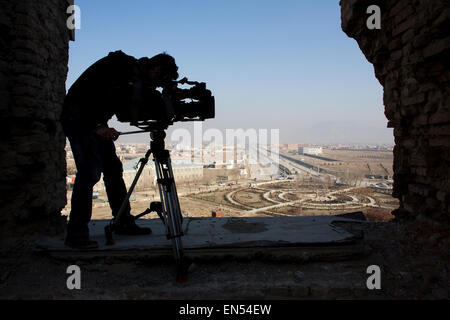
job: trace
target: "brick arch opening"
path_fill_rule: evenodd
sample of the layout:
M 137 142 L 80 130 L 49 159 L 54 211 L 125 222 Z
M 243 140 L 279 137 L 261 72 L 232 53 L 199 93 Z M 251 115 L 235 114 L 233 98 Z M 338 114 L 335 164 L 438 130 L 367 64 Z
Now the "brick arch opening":
M 394 213 L 398 220 L 409 219 L 422 215 L 434 220 L 445 221 L 449 220 L 450 184 L 448 164 L 450 160 L 450 112 L 449 81 L 450 41 L 448 34 L 450 23 L 450 4 L 448 0 L 427 1 L 423 0 L 341 0 L 342 28 L 347 35 L 355 39 L 368 60 L 374 65 L 375 75 L 384 88 L 385 113 L 390 127 L 394 128 L 395 143 L 394 156 L 394 196 L 400 200 L 400 207 Z M 54 228 L 61 231 L 64 226 L 61 211 L 67 202 L 65 182 L 66 174 L 65 151 L 65 139 L 59 120 L 63 100 L 65 96 L 65 83 L 68 67 L 68 45 L 71 35 L 66 25 L 67 15 L 66 10 L 71 1 L 47 0 L 37 2 L 31 0 L 15 1 L 0 0 L 0 94 L 1 148 L 0 166 L 1 210 L 0 219 L 3 230 L 24 225 L 39 225 L 42 231 Z M 381 7 L 381 30 L 371 30 L 367 28 L 367 6 L 376 4 Z

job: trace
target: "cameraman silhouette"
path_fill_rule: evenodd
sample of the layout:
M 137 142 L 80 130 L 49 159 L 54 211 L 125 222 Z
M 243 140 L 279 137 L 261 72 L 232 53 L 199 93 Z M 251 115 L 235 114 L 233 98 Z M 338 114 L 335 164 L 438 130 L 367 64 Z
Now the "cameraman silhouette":
M 114 218 L 126 197 L 127 191 L 123 178 L 123 169 L 122 164 L 116 153 L 114 142 L 121 134 L 113 128 L 108 127 L 107 123 L 115 114 L 123 112 L 123 108 L 131 109 L 137 97 L 133 96 L 134 89 L 137 85 L 152 88 L 163 87 L 169 82 L 178 78 L 177 67 L 174 58 L 164 53 L 148 58 L 137 59 L 120 51 L 116 51 L 94 63 L 79 77 L 69 90 L 65 100 L 61 119 L 64 131 L 70 143 L 77 170 L 71 201 L 71 210 L 68 223 L 65 244 L 70 247 L 80 249 L 90 249 L 98 247 L 98 243 L 90 239 L 88 224 L 91 219 L 92 211 L 92 199 L 93 187 L 100 179 L 102 173 L 108 199 Z M 145 235 L 151 233 L 151 229 L 138 227 L 130 213 L 130 205 L 128 201 L 127 209 L 118 222 L 115 233 L 126 235 Z M 149 103 L 148 108 L 155 108 L 151 112 L 159 113 L 158 104 L 153 105 Z

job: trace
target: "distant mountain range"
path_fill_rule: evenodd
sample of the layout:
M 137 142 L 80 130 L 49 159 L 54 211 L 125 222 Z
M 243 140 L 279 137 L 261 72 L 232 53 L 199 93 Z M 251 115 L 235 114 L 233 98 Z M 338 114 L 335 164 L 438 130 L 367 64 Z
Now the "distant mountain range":
M 347 122 L 319 122 L 302 130 L 301 136 L 293 137 L 287 133 L 280 132 L 281 140 L 286 137 L 290 141 L 300 141 L 303 143 L 328 144 L 394 144 L 393 129 L 389 128 L 383 128 L 372 126 L 368 126 Z

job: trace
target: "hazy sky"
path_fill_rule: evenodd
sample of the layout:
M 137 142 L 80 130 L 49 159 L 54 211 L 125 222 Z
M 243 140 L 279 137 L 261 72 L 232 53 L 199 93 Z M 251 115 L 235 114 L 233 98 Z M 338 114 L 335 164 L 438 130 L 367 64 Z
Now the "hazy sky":
M 76 0 L 76 4 L 81 8 L 81 29 L 76 31 L 76 41 L 70 44 L 69 72 L 67 82 L 67 89 L 85 69 L 111 51 L 120 50 L 135 57 L 152 56 L 165 51 L 176 58 L 181 78 L 186 75 L 189 79 L 205 82 L 216 98 L 216 118 L 205 122 L 203 128 L 217 128 L 224 131 L 228 128 L 280 129 L 280 142 L 321 143 L 393 143 L 392 129 L 386 128 L 381 86 L 374 76 L 373 66 L 365 59 L 355 40 L 348 38 L 341 29 L 339 0 L 302 1 L 296 0 L 215 0 L 136 0 L 130 1 Z M 118 141 L 147 141 L 147 134 L 123 137 Z M 109 124 L 123 131 L 135 129 L 112 120 Z M 174 128 L 193 128 L 193 124 L 174 124 Z

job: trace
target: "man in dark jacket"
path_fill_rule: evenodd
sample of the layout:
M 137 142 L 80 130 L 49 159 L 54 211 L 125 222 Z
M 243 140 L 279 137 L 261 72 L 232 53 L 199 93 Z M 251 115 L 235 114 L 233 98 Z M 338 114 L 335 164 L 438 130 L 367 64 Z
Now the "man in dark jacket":
M 87 69 L 70 88 L 65 100 L 61 119 L 64 130 L 70 142 L 77 170 L 71 201 L 71 210 L 67 228 L 66 245 L 75 248 L 89 249 L 98 247 L 98 242 L 90 240 L 88 226 L 92 213 L 92 197 L 93 187 L 100 179 L 102 172 L 106 191 L 113 216 L 116 216 L 126 196 L 127 191 L 122 174 L 123 170 L 121 161 L 116 154 L 114 142 L 121 134 L 113 128 L 109 128 L 107 122 L 114 115 L 123 111 L 131 106 L 133 87 L 135 83 L 145 83 L 146 87 L 155 88 L 162 87 L 167 83 L 178 78 L 177 67 L 174 58 L 164 53 L 150 58 L 136 59 L 120 51 L 116 51 L 101 59 Z M 129 202 L 127 208 L 116 228 L 116 234 L 139 235 L 151 234 L 151 228 L 141 228 L 136 225 L 130 213 L 130 207 Z M 153 106 L 157 114 L 157 106 Z

